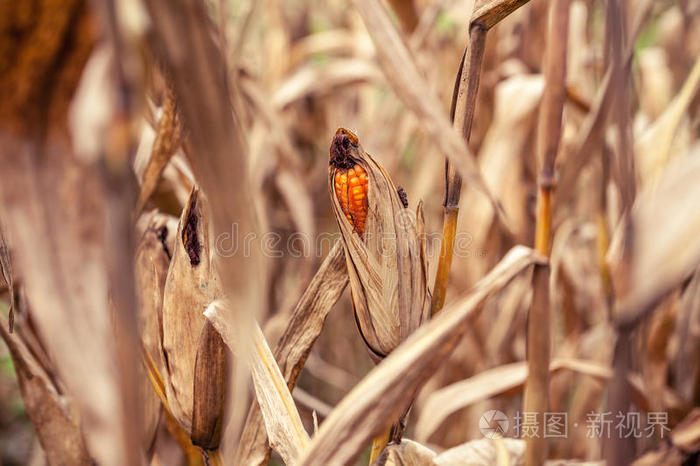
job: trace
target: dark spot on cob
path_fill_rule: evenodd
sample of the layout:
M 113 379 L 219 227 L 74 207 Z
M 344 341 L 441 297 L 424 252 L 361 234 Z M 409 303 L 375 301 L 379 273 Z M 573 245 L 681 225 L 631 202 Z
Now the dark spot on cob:
M 397 188 L 397 192 L 404 208 L 408 208 L 408 201 L 407 194 L 403 187 L 402 186 L 398 186 Z
M 198 238 L 197 228 L 199 219 L 196 214 L 196 199 L 193 199 L 182 231 L 182 241 L 189 258 L 191 265 L 197 266 L 200 262 L 201 245 Z

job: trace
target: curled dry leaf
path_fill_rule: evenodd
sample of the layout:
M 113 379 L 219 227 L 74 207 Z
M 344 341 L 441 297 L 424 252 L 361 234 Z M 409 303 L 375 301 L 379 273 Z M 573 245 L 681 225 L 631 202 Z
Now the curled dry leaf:
M 243 338 L 239 338 L 240 334 L 235 333 L 230 325 L 230 303 L 223 300 L 217 300 L 208 307 L 204 314 L 208 320 L 221 335 L 226 343 L 237 355 L 248 363 L 251 371 L 258 403 L 260 407 L 271 446 L 282 458 L 287 465 L 295 464 L 309 442 L 309 437 L 303 426 L 290 391 L 275 360 L 262 332 L 257 324 L 253 324 L 253 333 Z
M 174 154 L 179 144 L 182 130 L 181 125 L 181 120 L 177 112 L 175 97 L 173 90 L 169 86 L 165 93 L 161 116 L 158 122 L 156 136 L 149 159 L 144 172 L 142 184 L 135 211 L 137 215 L 141 212 L 148 200 L 155 190 L 162 173 L 171 158 Z
M 179 222 L 172 258 L 165 285 L 163 305 L 163 350 L 167 366 L 167 376 L 164 376 L 168 403 L 174 416 L 187 432 L 199 437 L 199 419 L 197 433 L 193 429 L 193 412 L 195 404 L 201 400 L 194 398 L 200 387 L 195 387 L 195 380 L 202 381 L 201 375 L 195 376 L 196 363 L 202 335 L 207 339 L 207 334 L 203 332 L 205 321 L 202 313 L 211 302 L 221 296 L 219 280 L 212 261 L 209 233 L 210 229 L 206 197 L 195 187 L 191 193 Z M 225 361 L 215 359 L 208 366 L 198 365 L 197 370 L 211 370 L 212 377 L 208 383 L 211 390 L 219 390 L 214 381 L 220 382 L 221 365 L 226 365 Z M 211 428 L 219 421 L 212 418 Z M 211 343 L 202 341 L 205 347 Z
M 398 190 L 382 166 L 360 146 L 357 136 L 341 127 L 336 133 L 330 148 L 329 190 L 336 219 L 342 235 L 356 321 L 362 336 L 375 361 L 385 357 L 428 318 L 430 301 L 427 279 L 427 260 L 425 254 L 425 236 L 418 236 L 424 230 L 421 205 L 415 215 L 408 210 Z
M 321 265 L 297 304 L 287 326 L 276 347 L 275 358 L 290 390 L 294 387 L 298 376 L 314 343 L 320 334 L 327 315 L 340 297 L 348 283 L 348 279 L 342 242 L 337 241 Z M 269 448 L 267 444 L 267 437 L 259 404 L 253 403 L 250 409 L 236 455 L 235 464 L 259 465 L 264 463 L 269 455 Z
M 49 377 L 17 333 L 10 335 L 4 318 L 0 318 L 0 335 L 7 345 L 12 359 L 27 413 L 36 431 L 40 443 L 50 465 L 90 465 L 94 462 L 87 451 L 74 407 L 65 397 L 59 394 Z
M 655 465 L 670 466 L 680 464 L 692 464 L 694 458 L 697 459 L 700 449 L 700 408 L 695 408 L 667 435 L 670 441 L 662 442 L 657 450 L 651 451 L 642 456 L 633 463 L 634 466 L 650 466 Z
M 444 309 L 439 316 L 420 327 L 375 368 L 341 401 L 322 425 L 299 462 L 304 465 L 319 464 L 346 464 L 358 455 L 372 436 L 387 429 L 413 399 L 415 394 L 446 358 L 457 343 L 466 326 L 487 298 L 502 288 L 515 276 L 534 263 L 543 263 L 544 258 L 529 248 L 518 246 L 510 251 L 493 270 L 474 286 L 468 294 Z
M 9 297 L 9 332 L 12 333 L 14 324 L 14 309 L 15 297 L 13 273 L 10 258 L 10 253 L 5 238 L 3 225 L 0 222 L 0 274 L 4 280 L 4 282 L 7 286 Z
M 415 65 L 415 61 L 392 22 L 385 8 L 381 3 L 370 0 L 355 0 L 354 3 L 364 22 L 376 48 L 379 63 L 389 84 L 407 107 L 416 114 L 422 125 L 442 151 L 455 165 L 464 179 L 488 198 L 506 229 L 510 231 L 505 215 L 496 198 L 487 186 L 473 156 L 462 137 L 452 126 L 438 99 Z

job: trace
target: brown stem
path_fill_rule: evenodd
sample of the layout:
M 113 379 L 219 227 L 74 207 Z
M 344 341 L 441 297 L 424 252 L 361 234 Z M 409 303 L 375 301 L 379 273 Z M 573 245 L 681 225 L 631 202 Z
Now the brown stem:
M 474 11 L 471 20 L 471 24 L 478 24 L 486 29 L 489 29 L 498 23 L 517 9 L 525 4 L 530 0 L 492 0 L 478 6 Z
M 460 128 L 464 138 L 468 142 L 470 135 L 477 95 L 480 73 L 486 42 L 486 29 L 478 25 L 472 25 L 470 29 L 469 42 L 461 63 L 456 80 L 453 95 L 451 114 L 454 128 Z M 431 308 L 431 315 L 435 315 L 443 308 L 453 253 L 453 248 L 458 216 L 462 179 L 453 163 L 446 159 L 446 184 L 444 204 L 443 234 L 441 244 L 441 251 L 433 289 Z
M 476 102 L 480 75 L 488 29 L 492 27 L 529 0 L 494 0 L 474 10 L 470 24 L 469 42 L 462 59 L 454 87 L 451 108 L 451 117 L 454 127 L 460 129 L 465 140 L 469 141 Z M 444 305 L 453 254 L 453 249 L 458 217 L 462 178 L 453 164 L 447 158 L 445 164 L 446 181 L 444 205 L 443 230 L 440 255 L 433 290 L 431 309 L 431 315 L 437 315 Z
M 546 54 L 544 71 L 546 84 L 541 103 L 538 123 L 537 144 L 538 155 L 541 165 L 537 203 L 537 218 L 535 238 L 535 247 L 541 254 L 549 256 L 551 247 L 552 195 L 555 187 L 554 169 L 561 133 L 563 107 L 566 96 L 566 56 L 569 16 L 569 0 L 560 0 L 550 3 Z M 549 266 L 536 266 L 533 278 L 533 296 L 528 321 L 527 348 L 528 373 L 523 404 L 523 413 L 536 413 L 537 425 L 544 426 L 544 413 L 548 410 L 549 385 L 550 339 Z M 533 435 L 526 438 L 526 465 L 536 465 L 543 464 L 547 457 L 547 439 L 542 435 Z
M 544 423 L 544 413 L 548 410 L 549 394 L 550 331 L 549 278 L 550 270 L 548 265 L 536 265 L 533 275 L 533 294 L 531 308 L 528 317 L 527 348 L 528 376 L 526 382 L 523 404 L 523 413 L 535 413 L 537 417 L 534 425 L 538 427 L 538 431 L 525 438 L 526 442 L 525 465 L 542 465 L 547 457 L 547 438 L 543 435 Z

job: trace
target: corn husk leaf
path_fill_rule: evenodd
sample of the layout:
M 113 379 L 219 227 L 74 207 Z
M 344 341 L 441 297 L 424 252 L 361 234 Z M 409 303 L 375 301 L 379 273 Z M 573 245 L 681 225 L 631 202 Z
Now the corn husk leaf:
M 162 350 L 162 310 L 164 289 L 170 261 L 170 254 L 166 242 L 168 231 L 177 225 L 172 225 L 171 217 L 158 214 L 153 214 L 148 220 L 148 225 L 137 247 L 134 264 L 135 272 L 135 284 L 137 296 L 141 340 L 145 349 L 152 358 L 159 374 L 166 374 L 166 367 Z M 140 378 L 139 382 L 145 427 L 143 437 L 143 445 L 148 450 L 153 441 L 160 418 L 161 400 L 154 391 L 144 367 L 140 364 Z
M 229 352 L 219 334 L 208 320 L 204 325 L 200 336 L 196 355 L 193 386 L 194 403 L 191 436 L 193 444 L 209 450 L 217 449 L 220 443 L 224 414 L 229 374 Z
M 364 236 L 360 237 L 343 213 L 334 190 L 335 165 L 329 168 L 329 192 L 338 225 L 342 235 L 355 315 L 361 333 L 372 355 L 378 359 L 387 355 L 413 332 L 428 317 L 430 298 L 427 282 L 427 261 L 425 253 L 424 235 L 420 238 L 418 233 L 424 231 L 422 209 L 420 204 L 415 215 L 403 205 L 396 187 L 382 166 L 353 139 L 345 139 L 349 156 L 367 172 L 369 189 L 367 196 L 368 208 Z M 332 151 L 339 138 L 346 134 L 347 130 L 339 129 L 334 140 Z
M 506 438 L 500 439 L 483 439 L 471 441 L 448 450 L 438 455 L 434 460 L 435 466 L 456 466 L 460 465 L 487 466 L 495 465 L 504 466 L 515 466 L 523 463 L 525 448 L 525 440 Z
M 163 306 L 163 349 L 167 363 L 167 376 L 164 376 L 168 403 L 173 415 L 187 432 L 192 432 L 192 425 L 194 401 L 194 379 L 196 360 L 200 339 L 205 322 L 202 313 L 210 303 L 221 296 L 219 281 L 212 262 L 209 238 L 209 219 L 206 199 L 196 187 L 191 193 L 179 222 L 175 244 L 165 286 Z
M 374 466 L 400 466 L 404 465 L 419 466 L 432 466 L 435 455 L 436 456 L 435 452 L 417 442 L 407 439 L 402 439 L 401 444 L 391 444 L 387 446 L 376 461 L 371 464 Z

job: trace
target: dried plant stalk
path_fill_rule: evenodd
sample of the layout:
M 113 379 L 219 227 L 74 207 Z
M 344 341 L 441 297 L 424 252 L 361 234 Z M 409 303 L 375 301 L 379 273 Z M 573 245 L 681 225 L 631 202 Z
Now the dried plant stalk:
M 484 28 L 478 25 L 473 25 L 470 29 L 469 41 L 461 62 L 457 75 L 453 92 L 451 115 L 453 127 L 461 130 L 462 137 L 468 144 L 474 114 L 487 32 Z M 431 306 L 431 314 L 436 315 L 444 305 L 448 281 L 452 262 L 454 242 L 458 219 L 462 180 L 461 175 L 456 168 L 454 162 L 446 159 L 445 188 L 443 230 L 439 260 L 433 290 L 433 296 Z
M 485 4 L 475 9 L 471 18 L 469 30 L 469 40 L 461 61 L 454 85 L 450 116 L 454 128 L 460 129 L 463 139 L 468 145 L 473 120 L 488 29 L 530 0 L 509 1 L 497 0 Z M 456 232 L 462 181 L 462 175 L 455 165 L 455 161 L 446 158 L 443 228 L 439 261 L 434 283 L 431 307 L 431 314 L 435 315 L 441 310 L 444 304 L 453 254 L 454 240 Z
M 525 4 L 530 0 L 486 0 L 476 5 L 471 19 L 471 24 L 477 24 L 485 29 L 489 29 L 494 26 L 517 9 Z
M 535 249 L 545 256 L 549 256 L 551 247 L 552 195 L 554 188 L 554 165 L 559 145 L 561 133 L 563 106 L 566 96 L 565 80 L 566 76 L 566 59 L 570 0 L 558 0 L 550 4 L 549 11 L 545 65 L 545 87 L 540 109 L 537 138 L 538 156 L 541 166 L 537 204 L 535 242 Z M 523 412 L 535 413 L 539 424 L 544 422 L 544 413 L 548 410 L 549 389 L 550 339 L 549 266 L 536 266 L 533 276 L 533 296 L 528 319 L 527 348 L 528 374 L 523 402 Z M 528 436 L 526 440 L 526 464 L 532 466 L 543 463 L 547 457 L 547 439 L 543 436 Z
M 137 360 L 131 358 L 136 339 L 129 275 L 132 269 L 120 267 L 132 258 L 127 239 L 114 244 L 109 236 L 123 225 L 123 216 L 115 210 L 106 181 L 117 179 L 107 177 L 102 153 L 83 158 L 76 155 L 68 124 L 68 111 L 96 39 L 96 16 L 86 1 L 41 0 L 30 7 L 13 3 L 0 6 L 3 22 L 0 38 L 3 71 L 0 75 L 0 172 L 0 197 L 3 217 L 18 269 L 22 271 L 23 285 L 37 331 L 77 409 L 86 445 L 93 460 L 103 465 L 138 464 L 141 460 L 138 433 L 133 424 L 140 425 L 135 372 Z M 114 289 L 118 312 L 112 315 L 108 300 L 108 290 L 117 280 L 126 286 Z M 122 331 L 115 336 L 113 323 Z

